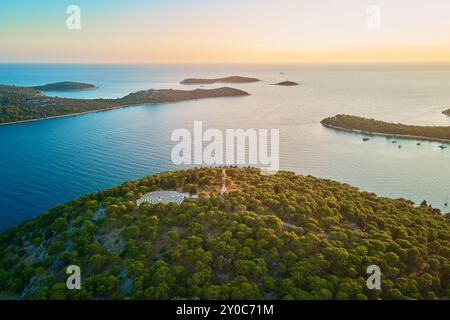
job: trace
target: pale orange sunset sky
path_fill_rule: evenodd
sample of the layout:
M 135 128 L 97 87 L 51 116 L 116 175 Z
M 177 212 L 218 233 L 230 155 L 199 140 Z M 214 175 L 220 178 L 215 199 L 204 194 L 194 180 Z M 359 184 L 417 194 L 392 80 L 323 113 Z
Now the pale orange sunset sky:
M 0 2 L 0 62 L 51 62 L 190 63 L 283 62 L 450 62 L 450 0 L 444 0 L 270 0 L 209 0 L 172 0 L 86 1 L 33 1 L 17 0 Z M 77 4 L 81 10 L 81 30 L 68 30 L 66 26 L 66 7 L 71 4 Z M 369 5 L 377 5 L 381 10 L 381 30 L 370 30 L 366 25 L 368 15 L 366 11 Z

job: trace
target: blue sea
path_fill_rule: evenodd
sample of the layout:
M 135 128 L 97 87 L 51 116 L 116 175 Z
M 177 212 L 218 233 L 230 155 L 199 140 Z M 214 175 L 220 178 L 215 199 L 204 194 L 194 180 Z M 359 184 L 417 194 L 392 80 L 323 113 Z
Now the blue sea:
M 386 197 L 410 199 L 417 203 L 426 200 L 435 207 L 447 212 L 444 203 L 450 200 L 450 147 L 442 151 L 437 142 L 424 142 L 418 147 L 417 141 L 396 139 L 398 143 L 393 145 L 390 139 L 377 137 L 363 143 L 361 135 L 338 132 L 323 127 L 320 122 L 323 118 L 341 113 L 364 116 L 389 121 L 423 125 L 450 125 L 450 118 L 441 113 L 450 107 L 450 65 L 166 65 L 0 64 L 0 83 L 29 86 L 67 80 L 93 83 L 99 86 L 97 90 L 74 92 L 47 92 L 47 95 L 82 98 L 119 97 L 138 90 L 154 88 L 194 89 L 199 86 L 183 86 L 178 83 L 188 77 L 218 77 L 236 75 L 256 77 L 262 80 L 258 83 L 233 85 L 252 94 L 248 97 L 208 99 L 170 104 L 144 105 L 76 116 L 4 126 L 0 126 L 0 230 L 34 217 L 57 204 L 130 180 L 163 171 L 181 168 L 171 163 L 170 154 L 173 144 L 170 140 L 171 131 L 178 128 L 192 129 L 194 120 L 202 120 L 204 127 L 224 129 L 280 128 L 280 168 L 303 174 L 337 180 Z M 270 85 L 284 80 L 291 80 L 301 83 L 295 87 L 283 87 Z M 205 88 L 212 88 L 220 85 L 209 85 Z

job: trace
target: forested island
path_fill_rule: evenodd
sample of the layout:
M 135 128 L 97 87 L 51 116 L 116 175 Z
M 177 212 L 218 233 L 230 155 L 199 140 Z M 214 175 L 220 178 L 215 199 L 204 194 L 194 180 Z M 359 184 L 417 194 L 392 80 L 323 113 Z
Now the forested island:
M 236 76 L 232 76 L 228 77 L 211 79 L 206 79 L 192 78 L 186 79 L 180 82 L 182 84 L 204 84 L 225 83 L 246 83 L 259 82 L 260 80 L 255 78 Z
M 327 118 L 321 121 L 323 125 L 334 129 L 366 134 L 371 135 L 391 136 L 393 137 L 417 139 L 445 142 L 450 142 L 450 127 L 438 126 L 426 126 L 406 125 L 397 123 L 390 123 L 362 117 L 350 115 L 344 115 L 342 114 Z
M 238 89 L 226 87 L 214 89 L 176 90 L 168 89 L 154 90 L 152 89 L 135 92 L 121 98 L 113 99 L 80 99 L 53 97 L 46 96 L 42 94 L 42 90 L 34 88 L 0 85 L 0 124 L 28 121 L 93 112 L 140 104 L 144 104 L 174 102 L 197 99 L 220 97 L 228 97 L 243 96 L 250 95 L 246 92 Z M 50 84 L 52 89 L 56 88 Z
M 63 81 L 65 82 L 60 82 L 52 83 L 40 86 L 34 86 L 30 88 L 42 91 L 69 91 L 88 90 L 92 90 L 97 88 L 95 85 L 87 83 L 76 82 L 68 81 Z
M 280 82 L 273 85 L 284 86 L 295 86 L 299 85 L 298 83 L 291 81 L 284 81 Z
M 450 220 L 424 202 L 418 207 L 408 200 L 383 198 L 334 181 L 282 172 L 270 176 L 262 175 L 258 169 L 228 167 L 226 171 L 227 192 L 221 194 L 222 168 L 204 168 L 162 173 L 136 180 L 56 206 L 32 220 L 27 221 L 0 234 L 0 298 L 7 299 L 298 299 L 450 299 Z M 186 199 L 181 204 L 143 203 L 139 208 L 135 202 L 149 191 L 172 190 L 198 195 Z M 70 265 L 80 265 L 82 274 L 81 290 L 68 290 L 66 268 Z M 370 265 L 378 265 L 382 273 L 381 290 L 369 290 L 366 285 L 367 269 Z

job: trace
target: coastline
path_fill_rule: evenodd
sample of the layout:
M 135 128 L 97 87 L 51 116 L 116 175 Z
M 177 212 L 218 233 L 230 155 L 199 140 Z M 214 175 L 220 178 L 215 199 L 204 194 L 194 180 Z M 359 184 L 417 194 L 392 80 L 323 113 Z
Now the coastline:
M 108 111 L 116 109 L 128 107 L 137 106 L 138 105 L 122 105 L 124 106 L 119 106 L 108 108 L 96 110 L 87 111 L 83 112 L 66 114 L 62 115 L 53 116 L 41 118 L 31 119 L 27 120 L 23 120 L 11 122 L 0 123 L 0 126 L 3 126 L 12 125 L 30 122 L 41 121 L 54 119 L 59 118 L 69 117 L 87 114 L 91 113 L 95 113 L 104 111 Z
M 373 136 L 381 136 L 394 138 L 398 138 L 412 140 L 418 140 L 436 142 L 450 143 L 450 139 L 445 139 L 429 137 L 411 135 L 393 134 L 367 131 L 355 129 L 348 129 L 328 124 L 321 122 L 322 125 L 328 128 L 335 129 L 335 130 L 348 132 L 368 135 Z
M 60 118 L 78 116 L 87 114 L 113 110 L 123 108 L 144 105 L 154 105 L 164 103 L 177 103 L 185 101 L 194 100 L 199 100 L 217 98 L 221 97 L 219 98 L 235 97 L 233 96 L 219 96 L 215 97 L 203 97 L 205 98 L 200 97 L 186 100 L 183 99 L 178 101 L 153 102 L 145 103 L 126 104 L 107 108 L 94 110 L 85 111 L 76 113 L 72 113 L 60 115 L 46 117 L 26 120 L 21 120 L 17 121 L 0 123 L 0 126 L 14 125 L 19 124 L 38 121 L 42 121 Z
M 210 235 L 224 233 L 224 227 L 231 226 L 227 232 L 236 236 L 231 240 L 239 244 L 240 234 L 235 232 L 250 217 L 269 231 L 267 240 L 273 239 L 272 234 L 281 237 L 287 230 L 299 235 L 291 245 L 295 248 L 304 245 L 302 236 L 312 236 L 317 251 L 302 251 L 296 259 L 301 261 L 321 251 L 320 244 L 334 234 L 326 227 L 327 215 L 314 215 L 314 208 L 306 207 L 305 212 L 314 218 L 311 224 L 302 225 L 302 218 L 283 212 L 284 204 L 273 199 L 289 198 L 291 203 L 306 198 L 318 203 L 327 201 L 330 190 L 343 196 L 337 198 L 337 206 L 347 206 L 368 214 L 363 216 L 348 215 L 333 226 L 352 236 L 352 241 L 340 246 L 339 250 L 349 250 L 362 241 L 378 239 L 380 229 L 388 235 L 382 244 L 388 248 L 397 231 L 407 228 L 409 233 L 416 236 L 406 243 L 407 249 L 416 244 L 428 248 L 421 240 L 421 235 L 438 235 L 435 241 L 443 241 L 450 228 L 440 210 L 427 205 L 417 205 L 407 199 L 383 197 L 359 189 L 349 184 L 283 170 L 274 175 L 265 175 L 256 167 L 203 166 L 156 173 L 93 192 L 56 206 L 3 232 L 1 251 L 7 253 L 0 256 L 0 263 L 9 267 L 2 269 L 3 279 L 7 279 L 0 288 L 0 297 L 36 300 L 54 298 L 50 290 L 41 291 L 44 286 L 52 288 L 60 284 L 64 287 L 65 278 L 54 277 L 54 268 L 41 268 L 39 276 L 32 281 L 21 278 L 18 274 L 26 266 L 40 265 L 43 255 L 49 261 L 56 261 L 68 251 L 64 243 L 73 243 L 83 265 L 96 266 L 94 272 L 87 274 L 94 277 L 111 272 L 110 263 L 97 263 L 97 258 L 106 261 L 109 251 L 117 252 L 117 257 L 114 261 L 114 275 L 107 275 L 116 284 L 99 291 L 87 292 L 93 299 L 124 298 L 131 296 L 128 291 L 118 291 L 129 283 L 129 279 L 120 276 L 130 263 L 126 251 L 136 246 L 149 264 L 159 259 L 168 267 L 170 262 L 187 270 L 192 264 L 190 246 L 180 251 L 177 240 L 180 234 L 196 237 L 205 244 L 202 253 L 220 259 L 221 251 L 217 251 L 213 242 L 209 243 Z M 247 196 L 236 198 L 236 207 L 244 208 L 249 199 L 258 205 L 248 212 L 243 209 L 227 215 L 221 201 L 213 200 L 219 195 L 220 179 L 226 174 L 230 190 L 245 190 Z M 152 198 L 156 202 L 167 200 L 174 204 L 158 207 L 154 217 L 137 224 L 125 215 L 119 215 L 112 221 L 104 222 L 108 217 L 107 213 L 117 208 L 117 203 L 127 207 L 127 212 L 134 216 L 145 210 L 153 212 Z M 84 230 L 76 216 L 85 218 L 93 226 L 87 234 L 93 239 L 100 239 L 101 254 L 89 250 L 90 241 L 77 243 L 77 235 Z M 160 250 L 146 253 L 147 246 L 143 245 L 147 239 L 139 236 L 154 228 L 154 221 L 160 221 L 152 239 L 162 239 Z M 248 261 L 260 258 L 262 264 L 270 263 L 273 246 L 266 246 L 264 251 L 259 250 L 257 241 L 252 241 L 250 250 L 259 255 L 249 256 Z M 204 193 L 204 201 L 190 201 L 188 210 L 183 206 L 179 191 L 190 188 L 192 196 Z M 176 217 L 192 211 L 199 212 L 215 211 L 220 213 L 212 216 L 215 220 L 206 220 L 200 215 L 192 215 L 196 220 L 185 221 Z M 262 194 L 258 188 L 247 188 L 256 182 L 269 185 L 284 184 L 279 190 L 273 188 Z M 154 191 L 144 194 L 151 202 L 145 209 L 139 208 L 143 188 Z M 324 263 L 334 264 L 335 257 L 326 255 L 324 259 L 311 261 L 319 268 Z M 161 257 L 179 251 L 181 259 L 165 262 Z M 360 223 L 374 220 L 381 221 L 379 229 L 364 226 Z M 223 268 L 210 261 L 214 275 L 223 275 Z M 190 285 L 192 273 L 183 273 L 179 281 Z M 282 256 L 286 248 L 286 243 L 277 242 L 277 256 Z M 403 263 L 416 266 L 408 255 L 402 255 Z M 278 291 L 275 285 L 270 293 L 263 293 L 269 298 L 274 298 Z M 420 278 L 421 274 L 406 267 L 404 272 Z M 232 278 L 237 269 L 231 268 L 226 270 L 227 277 Z M 127 235 L 134 231 L 137 241 L 127 241 Z M 273 267 L 271 273 L 264 273 L 273 279 L 279 275 Z M 30 239 L 24 252 L 20 245 L 24 239 Z M 51 233 L 52 237 L 48 241 L 38 235 Z M 196 298 L 197 292 L 186 292 L 188 298 Z M 169 294 L 179 286 L 171 281 L 165 286 L 174 285 Z M 247 261 L 233 256 L 230 265 L 238 261 Z M 61 230 L 75 230 L 70 235 L 56 231 Z M 426 250 L 416 250 L 423 255 L 417 259 L 426 258 Z M 377 259 L 379 251 L 370 251 L 373 258 Z M 58 296 L 69 300 L 78 296 Z M 437 259 L 445 259 L 444 254 L 436 255 Z M 357 263 L 351 268 L 357 268 L 358 259 L 349 259 Z M 257 298 L 264 301 L 265 297 L 258 293 Z M 193 224 L 200 226 L 195 230 L 189 227 Z M 283 279 L 289 279 L 290 274 L 283 274 Z M 167 236 L 167 230 L 177 230 Z M 169 186 L 165 183 L 169 180 L 174 182 Z M 341 275 L 337 270 L 335 278 Z M 446 274 L 441 272 L 443 281 Z M 33 278 L 31 270 L 28 277 Z M 365 210 L 366 206 L 374 210 Z M 177 198 L 170 197 L 175 193 Z M 386 206 L 393 210 L 385 210 Z

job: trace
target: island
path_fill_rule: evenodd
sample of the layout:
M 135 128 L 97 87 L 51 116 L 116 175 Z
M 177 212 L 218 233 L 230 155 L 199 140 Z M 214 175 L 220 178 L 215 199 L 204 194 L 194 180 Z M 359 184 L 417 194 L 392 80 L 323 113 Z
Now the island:
M 67 81 L 63 81 L 65 82 L 60 82 L 52 83 L 40 86 L 36 86 L 30 87 L 33 89 L 43 91 L 71 91 L 88 90 L 92 90 L 97 88 L 97 86 L 92 84 L 86 83 Z
M 247 83 L 258 82 L 261 80 L 254 78 L 238 76 L 232 76 L 228 77 L 211 79 L 206 79 L 192 78 L 186 79 L 180 82 L 182 84 L 196 85 L 200 84 L 204 84 L 225 83 Z
M 255 168 L 226 167 L 225 183 L 228 190 L 222 194 L 223 168 L 206 167 L 161 173 L 128 182 L 56 206 L 33 219 L 22 223 L 0 234 L 0 299 L 202 299 L 374 299 L 450 299 L 448 286 L 450 222 L 439 210 L 431 207 L 424 201 L 419 206 L 408 200 L 381 197 L 338 182 L 282 171 L 274 175 L 265 175 Z M 150 193 L 163 190 L 193 195 L 178 202 L 167 201 L 137 202 Z M 382 271 L 382 290 L 369 290 L 366 285 L 367 267 L 374 264 L 379 265 Z M 81 266 L 82 276 L 81 290 L 69 290 L 66 285 L 68 275 L 66 270 L 69 265 Z
M 284 86 L 296 86 L 300 84 L 292 81 L 282 81 L 284 82 L 280 82 L 273 85 Z
M 443 115 L 444 114 L 448 116 L 450 116 L 450 109 L 443 111 Z
M 359 133 L 367 135 L 374 135 L 409 139 L 434 141 L 450 143 L 450 127 L 442 126 L 424 126 L 408 125 L 396 123 L 390 123 L 362 117 L 351 115 L 340 114 L 333 117 L 326 118 L 321 121 L 322 125 L 331 128 L 351 132 Z
M 55 97 L 51 97 L 43 95 L 41 90 L 35 88 L 0 85 L 0 124 L 7 124 L 46 119 L 51 118 L 76 115 L 86 113 L 113 109 L 133 105 L 162 103 L 209 98 L 226 97 L 237 97 L 250 95 L 246 92 L 238 89 L 226 87 L 211 89 L 179 90 L 166 89 L 156 90 L 152 89 L 139 91 L 116 99 L 79 99 Z

